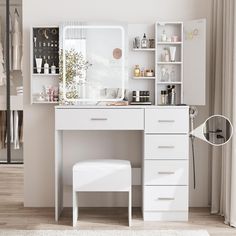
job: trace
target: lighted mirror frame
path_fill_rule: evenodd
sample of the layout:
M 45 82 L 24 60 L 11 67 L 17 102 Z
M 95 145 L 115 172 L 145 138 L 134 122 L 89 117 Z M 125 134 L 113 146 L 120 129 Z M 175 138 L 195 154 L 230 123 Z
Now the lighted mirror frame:
M 65 25 L 64 27 L 63 25 L 62 40 L 62 44 L 63 72 L 63 90 L 62 95 L 63 93 L 63 99 L 68 102 L 104 102 L 121 101 L 124 99 L 125 93 L 125 31 L 123 27 L 121 26 L 111 25 L 113 26 L 107 25 Z M 84 98 L 74 99 L 70 99 L 66 97 L 66 77 L 65 79 L 66 71 L 66 67 L 65 48 L 65 44 L 66 38 L 65 40 L 66 31 L 71 29 L 80 29 L 78 30 L 85 29 L 116 29 L 121 31 L 121 48 L 122 52 L 121 63 L 121 80 L 122 78 L 121 85 L 121 98 L 111 99 L 90 99 Z

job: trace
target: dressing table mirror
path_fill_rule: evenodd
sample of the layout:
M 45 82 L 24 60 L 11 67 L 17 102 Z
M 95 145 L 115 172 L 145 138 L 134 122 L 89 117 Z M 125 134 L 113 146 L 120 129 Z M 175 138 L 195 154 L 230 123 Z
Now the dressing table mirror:
M 123 26 L 115 25 L 102 25 L 78 23 L 65 23 L 60 30 L 60 104 L 86 105 L 90 104 L 94 105 L 99 102 L 116 101 L 122 101 L 125 96 L 125 31 Z

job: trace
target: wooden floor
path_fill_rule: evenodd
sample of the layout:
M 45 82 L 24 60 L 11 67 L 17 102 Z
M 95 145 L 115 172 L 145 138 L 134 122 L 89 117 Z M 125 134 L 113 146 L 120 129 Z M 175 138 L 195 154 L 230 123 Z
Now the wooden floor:
M 125 230 L 134 229 L 138 230 L 147 229 L 179 229 L 183 230 L 192 229 L 205 229 L 213 236 L 236 236 L 236 229 L 226 226 L 223 222 L 223 218 L 219 216 L 210 215 L 208 208 L 196 208 L 190 209 L 190 216 L 188 222 L 143 222 L 140 208 L 133 208 L 133 219 L 131 228 L 127 227 L 127 208 L 87 208 L 80 210 L 80 222 L 79 220 L 80 229 L 94 229 L 98 230 L 103 229 L 118 229 Z M 71 220 L 72 216 L 71 209 L 65 209 L 59 223 L 55 223 L 54 218 L 54 208 L 23 208 L 23 166 L 0 166 L 0 229 L 62 229 L 73 229 L 71 226 Z

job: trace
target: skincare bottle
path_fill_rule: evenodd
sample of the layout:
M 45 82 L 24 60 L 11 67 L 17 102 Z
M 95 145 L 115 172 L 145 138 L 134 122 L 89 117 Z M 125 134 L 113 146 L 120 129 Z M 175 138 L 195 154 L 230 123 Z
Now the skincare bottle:
M 161 93 L 161 104 L 163 105 L 167 105 L 168 103 L 168 95 L 166 90 L 162 90 Z
M 164 60 L 165 62 L 169 62 L 170 60 L 170 56 L 168 51 L 165 47 L 164 52 Z
M 171 105 L 175 105 L 176 103 L 176 96 L 175 87 L 173 84 L 171 91 Z
M 42 58 L 38 57 L 40 58 L 35 58 L 36 62 L 37 73 L 41 73 L 42 62 Z
M 49 74 L 49 63 L 48 65 L 47 60 L 44 65 L 44 74 Z
M 171 62 L 175 62 L 176 51 L 176 47 L 169 47 L 170 55 Z
M 146 36 L 145 32 L 144 35 L 141 41 L 141 48 L 147 48 L 148 46 L 148 41 L 146 37 Z
M 139 65 L 136 65 L 134 71 L 134 76 L 136 77 L 140 77 L 140 70 Z
M 161 90 L 161 104 L 164 105 L 165 103 L 165 90 Z
M 167 40 L 167 36 L 165 32 L 165 30 L 163 30 L 163 32 L 161 36 L 161 40 L 162 42 L 166 42 Z
M 140 74 L 141 77 L 144 77 L 145 75 L 145 70 L 146 69 L 142 68 Z
M 56 67 L 53 62 L 53 65 L 51 67 L 51 74 L 56 74 Z

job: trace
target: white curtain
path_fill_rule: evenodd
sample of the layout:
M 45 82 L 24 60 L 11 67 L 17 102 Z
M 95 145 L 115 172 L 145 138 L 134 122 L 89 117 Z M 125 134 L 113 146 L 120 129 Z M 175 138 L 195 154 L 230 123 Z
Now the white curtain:
M 228 117 L 236 128 L 236 48 L 236 16 L 235 18 L 236 7 L 235 0 L 213 0 L 212 34 L 211 43 L 212 47 L 211 64 L 212 62 L 211 75 L 211 102 L 212 114 L 222 114 Z M 212 213 L 223 215 L 225 218 L 225 223 L 230 225 L 236 227 L 236 137 L 233 137 L 232 140 L 221 148 L 217 147 L 212 147 L 212 168 L 211 209 Z

